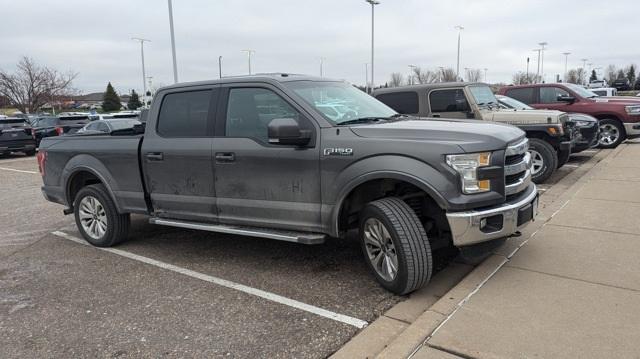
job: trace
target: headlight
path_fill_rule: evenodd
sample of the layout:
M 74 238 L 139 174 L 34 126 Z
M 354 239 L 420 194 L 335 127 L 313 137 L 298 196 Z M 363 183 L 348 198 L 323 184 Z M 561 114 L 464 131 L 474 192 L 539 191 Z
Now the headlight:
M 625 108 L 626 112 L 630 115 L 640 115 L 640 106 L 634 105 L 630 106 L 625 106 Z
M 592 122 L 589 121 L 575 120 L 573 121 L 576 127 L 587 127 L 592 125 Z
M 468 154 L 448 155 L 446 157 L 446 163 L 460 174 L 463 193 L 468 194 L 486 192 L 490 190 L 490 180 L 478 180 L 477 169 L 481 167 L 489 166 L 491 153 L 489 152 L 483 152 L 481 153 Z

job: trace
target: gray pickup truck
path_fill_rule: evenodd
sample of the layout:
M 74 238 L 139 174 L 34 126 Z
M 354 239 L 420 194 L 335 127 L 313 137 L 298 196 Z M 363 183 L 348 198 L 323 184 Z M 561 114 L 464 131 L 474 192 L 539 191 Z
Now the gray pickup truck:
M 307 244 L 322 243 L 326 236 L 343 237 L 347 231 L 357 230 L 366 262 L 381 285 L 394 293 L 406 294 L 429 282 L 433 265 L 432 254 L 434 250 L 456 247 L 467 250 L 487 248 L 513 234 L 535 218 L 537 210 L 537 189 L 531 181 L 531 161 L 524 132 L 513 126 L 472 122 L 467 120 L 429 121 L 400 114 L 346 82 L 286 74 L 272 74 L 175 85 L 158 90 L 144 126 L 102 134 L 75 135 L 44 138 L 37 158 L 44 183 L 42 190 L 46 199 L 66 206 L 65 214 L 74 213 L 79 230 L 87 241 L 96 246 L 111 246 L 126 239 L 131 214 L 146 214 L 154 224 L 283 240 Z

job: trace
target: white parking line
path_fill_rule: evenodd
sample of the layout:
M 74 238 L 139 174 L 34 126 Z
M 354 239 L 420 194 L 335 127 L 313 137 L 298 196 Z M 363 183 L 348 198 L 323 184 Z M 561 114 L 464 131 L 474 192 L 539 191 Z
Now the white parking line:
M 0 170 L 12 171 L 16 172 L 25 173 L 36 174 L 39 172 L 33 171 L 21 170 L 17 169 L 2 167 L 0 167 Z
M 580 167 L 580 165 L 574 164 L 565 164 L 564 167 L 571 168 L 576 168 Z
M 94 247 L 94 248 L 105 251 L 147 264 L 178 273 L 191 277 L 232 289 L 295 308 L 320 316 L 350 325 L 359 328 L 363 328 L 369 324 L 367 322 L 359 319 L 333 312 L 272 293 L 223 279 L 201 273 L 167 263 L 114 248 L 104 248 Z M 85 240 L 76 237 L 60 231 L 53 231 L 53 235 L 84 245 L 89 245 Z

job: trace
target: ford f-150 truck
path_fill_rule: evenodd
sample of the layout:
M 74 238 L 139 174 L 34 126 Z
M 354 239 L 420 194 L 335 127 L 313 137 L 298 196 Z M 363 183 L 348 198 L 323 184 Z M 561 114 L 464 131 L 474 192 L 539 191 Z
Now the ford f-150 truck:
M 174 85 L 160 89 L 155 96 L 145 126 L 103 134 L 74 135 L 44 138 L 37 157 L 44 184 L 42 190 L 46 199 L 66 206 L 65 213 L 73 213 L 79 230 L 87 241 L 96 246 L 112 246 L 127 238 L 130 213 L 147 214 L 155 224 L 313 244 L 322 242 L 326 236 L 341 237 L 348 231 L 357 230 L 366 262 L 382 286 L 400 295 L 418 289 L 431 279 L 433 251 L 454 246 L 466 251 L 487 248 L 514 234 L 537 216 L 537 189 L 531 181 L 531 163 L 525 133 L 514 126 L 473 122 L 465 120 L 427 121 L 399 114 L 377 100 L 345 82 L 287 74 L 271 74 Z M 339 118 L 330 110 L 337 104 L 347 107 Z
M 640 136 L 640 100 L 631 96 L 602 98 L 576 84 L 564 83 L 550 83 L 546 84 L 534 84 L 502 87 L 498 92 L 499 94 L 509 96 L 538 109 L 548 109 L 587 114 L 592 116 L 599 120 L 600 131 L 599 146 L 605 148 L 613 148 L 626 139 Z

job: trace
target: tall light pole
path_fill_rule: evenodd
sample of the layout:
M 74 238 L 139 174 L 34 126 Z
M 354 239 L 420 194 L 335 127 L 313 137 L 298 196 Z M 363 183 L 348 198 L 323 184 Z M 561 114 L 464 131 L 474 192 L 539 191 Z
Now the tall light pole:
M 326 61 L 326 58 L 324 57 L 320 57 L 320 77 L 323 77 L 323 65 L 325 59 Z
M 368 93 L 369 93 L 369 82 L 368 75 L 369 77 L 368 63 L 365 63 L 365 92 Z
M 140 43 L 141 55 L 142 71 L 143 87 L 143 91 L 142 98 L 145 105 L 146 107 L 146 94 L 147 90 L 146 83 L 145 62 L 144 57 L 144 42 L 151 42 L 151 40 L 141 38 L 137 38 L 133 37 L 132 40 L 141 42 Z
M 529 69 L 530 59 L 531 58 L 527 57 L 526 62 L 526 78 L 528 82 L 529 80 Z
M 409 69 L 409 81 L 410 85 L 413 85 L 413 77 L 414 69 L 418 66 L 414 65 L 408 65 Z
M 567 80 L 568 61 L 568 56 L 572 53 L 568 52 L 563 52 L 565 53 L 561 53 L 565 56 L 565 60 L 564 77 L 564 82 L 568 81 Z
M 178 82 L 177 64 L 176 55 L 175 42 L 174 27 L 173 20 L 172 1 L 168 0 L 169 21 L 170 23 L 170 31 L 172 51 L 173 65 L 173 69 L 174 83 Z
M 153 92 L 152 81 L 153 77 L 152 76 L 148 76 L 150 77 L 147 77 L 148 83 L 148 91 L 150 95 L 150 97 L 153 97 Z M 145 106 L 146 108 L 146 103 Z M 145 94 L 146 96 L 146 93 Z
M 542 78 L 542 82 L 544 83 L 545 82 L 544 65 L 544 56 L 545 46 L 549 43 L 545 42 L 539 42 L 541 43 L 537 43 L 541 46 L 541 59 L 540 70 Z
M 540 76 L 540 61 L 541 49 L 534 49 L 533 51 L 538 53 L 537 64 L 537 69 L 535 83 L 537 83 Z
M 218 59 L 219 75 L 220 80 L 222 77 L 222 60 L 223 56 L 219 56 Z
M 372 92 L 375 87 L 374 76 L 374 11 L 375 5 L 379 5 L 381 1 L 375 0 L 364 0 L 368 3 L 371 4 L 371 83 L 370 87 Z
M 456 82 L 458 81 L 459 77 L 460 59 L 461 39 L 461 33 L 463 29 L 464 31 L 464 27 L 460 25 L 454 26 L 456 27 L 454 28 L 458 30 L 457 47 L 457 56 L 456 75 Z
M 246 52 L 248 57 L 248 74 L 250 75 L 252 74 L 251 67 L 251 57 L 252 53 L 255 53 L 255 51 L 250 49 L 245 49 L 240 51 L 245 52 Z
M 484 81 L 486 84 L 487 80 L 487 74 L 488 68 L 484 68 Z

